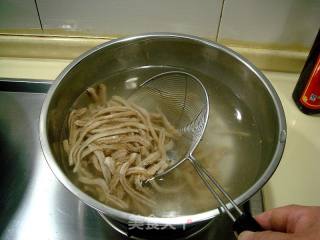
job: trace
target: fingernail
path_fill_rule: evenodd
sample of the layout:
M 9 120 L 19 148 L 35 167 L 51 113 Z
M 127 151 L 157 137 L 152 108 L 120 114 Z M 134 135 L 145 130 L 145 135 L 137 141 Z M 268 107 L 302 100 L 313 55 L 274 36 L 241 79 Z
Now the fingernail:
M 249 231 L 245 231 L 243 232 L 238 236 L 238 240 L 250 240 L 251 235 L 252 237 L 253 232 Z

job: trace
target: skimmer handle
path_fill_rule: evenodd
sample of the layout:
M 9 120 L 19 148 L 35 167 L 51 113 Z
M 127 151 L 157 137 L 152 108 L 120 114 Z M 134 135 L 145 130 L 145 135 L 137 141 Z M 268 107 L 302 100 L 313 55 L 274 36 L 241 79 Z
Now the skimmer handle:
M 239 234 L 244 231 L 250 231 L 257 232 L 262 231 L 264 230 L 254 218 L 248 213 L 243 213 L 243 214 L 239 216 L 233 224 L 233 231 Z
M 188 158 L 191 162 L 197 173 L 201 178 L 204 182 L 207 187 L 216 199 L 222 208 L 227 214 L 233 222 L 233 229 L 235 233 L 239 234 L 244 231 L 248 230 L 249 231 L 263 231 L 263 229 L 255 219 L 250 215 L 252 214 L 245 213 L 239 208 L 229 195 L 223 188 L 209 173 L 191 154 Z M 238 217 L 233 214 L 229 209 L 227 205 L 220 196 L 227 200 L 237 212 Z

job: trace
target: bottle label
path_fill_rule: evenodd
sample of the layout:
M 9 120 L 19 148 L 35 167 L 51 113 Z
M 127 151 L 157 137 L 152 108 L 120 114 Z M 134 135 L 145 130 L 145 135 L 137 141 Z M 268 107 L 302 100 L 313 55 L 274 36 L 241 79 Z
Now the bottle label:
M 300 103 L 306 107 L 316 110 L 320 109 L 320 55 L 319 55 L 316 62 L 315 66 L 311 74 L 305 89 L 301 97 L 300 98 Z

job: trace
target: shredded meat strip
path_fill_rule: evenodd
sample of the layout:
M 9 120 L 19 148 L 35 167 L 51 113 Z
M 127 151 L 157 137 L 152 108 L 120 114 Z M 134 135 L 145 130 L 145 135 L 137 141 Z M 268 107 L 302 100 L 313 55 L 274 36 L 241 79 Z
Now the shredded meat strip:
M 76 178 L 83 190 L 100 201 L 115 207 L 126 210 L 132 207 L 144 213 L 148 209 L 155 207 L 156 203 L 153 197 L 154 190 L 159 190 L 160 186 L 156 184 L 144 186 L 143 181 L 163 171 L 168 167 L 170 162 L 167 158 L 167 152 L 173 148 L 179 133 L 161 112 L 155 113 L 149 112 L 143 108 L 118 96 L 113 96 L 107 102 L 107 86 L 100 84 L 95 87 L 88 88 L 86 92 L 93 102 L 86 107 L 72 110 L 68 116 L 67 131 L 68 138 L 62 141 L 63 148 L 68 157 L 69 164 L 75 174 Z

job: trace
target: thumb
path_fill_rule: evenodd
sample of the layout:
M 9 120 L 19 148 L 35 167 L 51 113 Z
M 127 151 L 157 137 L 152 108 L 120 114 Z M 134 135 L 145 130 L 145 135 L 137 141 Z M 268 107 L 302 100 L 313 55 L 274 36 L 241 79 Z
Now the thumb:
M 290 238 L 290 234 L 280 232 L 266 231 L 258 232 L 244 231 L 238 236 L 238 240 L 287 240 Z

